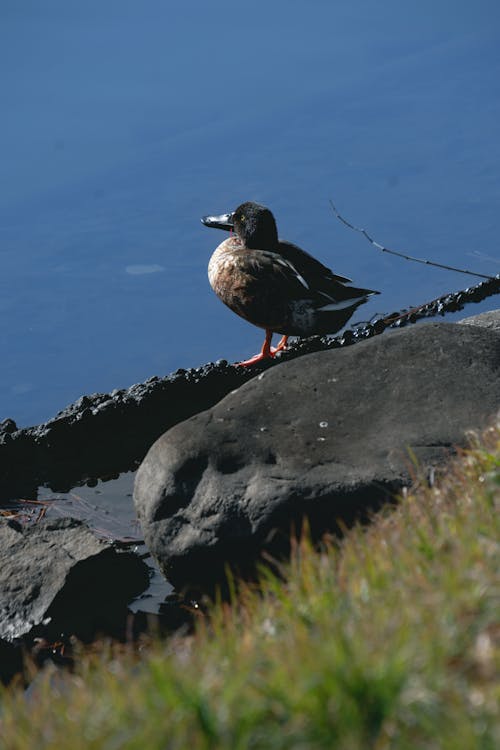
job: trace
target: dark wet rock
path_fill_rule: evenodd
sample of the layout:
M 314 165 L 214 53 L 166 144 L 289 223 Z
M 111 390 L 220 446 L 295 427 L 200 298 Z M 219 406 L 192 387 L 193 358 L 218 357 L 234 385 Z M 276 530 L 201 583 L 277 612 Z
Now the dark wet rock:
M 316 353 L 265 372 L 229 395 L 212 408 L 170 429 L 152 446 L 137 474 L 134 499 L 147 544 L 168 579 L 177 584 L 201 584 L 221 572 L 224 561 L 242 567 L 264 547 L 289 538 L 290 526 L 307 516 L 315 533 L 334 527 L 338 518 L 348 522 L 359 512 L 380 504 L 413 480 L 412 456 L 416 458 L 423 473 L 446 460 L 456 446 L 465 442 L 467 429 L 481 427 L 495 415 L 500 405 L 500 337 L 494 332 L 470 325 L 432 324 L 377 337 L 360 345 L 337 351 Z
M 122 552 L 111 543 L 96 537 L 84 523 L 70 518 L 65 518 L 24 526 L 14 521 L 0 520 L 0 637 L 8 641 L 24 637 L 40 636 L 49 640 L 60 637 L 62 633 L 73 634 L 86 640 L 96 632 L 108 632 L 113 621 L 123 613 L 129 601 L 145 589 L 149 582 L 148 568 L 138 556 L 131 552 Z
M 0 682 L 5 685 L 9 683 L 15 675 L 21 672 L 23 664 L 22 659 L 22 649 L 20 643 L 11 643 L 0 638 Z
M 97 394 L 82 397 L 47 422 L 35 427 L 16 430 L 13 420 L 6 420 L 0 427 L 0 499 L 33 493 L 38 485 L 47 484 L 55 490 L 64 492 L 87 479 L 129 470 L 139 463 L 154 440 L 171 426 L 212 405 L 230 391 L 252 377 L 256 372 L 230 366 L 226 361 L 194 369 L 178 371 L 164 378 L 152 378 L 142 384 L 137 384 L 126 390 L 116 390 L 111 394 Z
M 500 332 L 500 310 L 494 310 L 466 318 L 460 321 L 460 324 L 479 326 L 484 327 L 492 331 Z
M 13 419 L 8 418 L 0 422 L 0 434 L 6 435 L 7 434 L 11 434 L 17 431 L 17 426 Z

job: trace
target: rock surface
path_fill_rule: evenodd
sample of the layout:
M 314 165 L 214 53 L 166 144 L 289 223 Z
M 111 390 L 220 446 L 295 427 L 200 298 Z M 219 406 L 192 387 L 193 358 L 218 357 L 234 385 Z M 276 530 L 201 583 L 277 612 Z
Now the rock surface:
M 312 354 L 267 371 L 222 399 L 217 405 L 170 429 L 152 446 L 137 474 L 134 497 L 147 545 L 167 577 L 174 583 L 201 583 L 218 575 L 225 560 L 238 567 L 257 554 L 278 528 L 287 539 L 292 523 L 307 515 L 317 531 L 333 527 L 337 518 L 349 520 L 361 509 L 379 504 L 413 479 L 411 452 L 424 470 L 445 460 L 456 445 L 465 443 L 466 430 L 480 428 L 495 415 L 500 405 L 500 336 L 496 332 L 475 326 L 437 323 L 391 333 L 342 350 Z
M 105 625 L 111 617 L 117 616 L 130 600 L 145 589 L 149 582 L 148 568 L 136 554 L 118 550 L 112 543 L 97 538 L 83 522 L 69 518 L 37 523 L 28 527 L 13 521 L 0 521 L 0 638 L 10 641 L 21 637 L 39 635 L 49 638 L 57 638 L 63 632 L 84 638 L 99 629 L 106 630 Z
M 496 310 L 493 310 L 463 319 L 459 324 L 479 326 L 486 328 L 492 331 L 496 331 L 500 332 L 500 311 Z
M 228 392 L 252 377 L 252 373 L 229 366 L 226 361 L 194 369 L 178 371 L 164 378 L 154 377 L 143 383 L 110 393 L 83 396 L 47 422 L 34 427 L 19 429 L 11 418 L 0 422 L 0 500 L 34 493 L 39 484 L 47 484 L 56 491 L 67 492 L 72 487 L 93 478 L 112 478 L 120 472 L 132 469 L 140 462 L 153 441 L 172 425 L 214 404 Z

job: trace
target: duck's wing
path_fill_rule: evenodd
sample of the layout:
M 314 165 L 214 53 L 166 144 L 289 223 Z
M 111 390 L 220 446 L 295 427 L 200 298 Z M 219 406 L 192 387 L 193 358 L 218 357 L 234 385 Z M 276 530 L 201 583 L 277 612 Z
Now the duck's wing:
M 248 278 L 252 278 L 258 284 L 267 285 L 278 293 L 291 299 L 300 299 L 315 294 L 307 281 L 290 261 L 280 253 L 266 250 L 254 250 L 250 252 L 246 250 L 238 254 L 237 263 L 237 269 Z
M 308 280 L 310 279 L 311 285 L 314 285 L 314 279 L 326 279 L 343 283 L 351 283 L 351 279 L 334 273 L 327 267 L 307 252 L 295 244 L 286 241 L 280 240 L 278 247 L 279 253 L 286 259 Z
M 256 296 L 262 296 L 267 294 L 283 301 L 304 300 L 309 300 L 312 307 L 320 308 L 341 303 L 343 308 L 346 302 L 366 298 L 370 291 L 348 286 L 339 280 L 326 268 L 317 263 L 329 273 L 309 273 L 306 279 L 302 272 L 303 266 L 299 270 L 293 263 L 278 252 L 264 250 L 254 250 L 249 252 L 245 249 L 238 257 L 238 266 L 246 280 L 246 289 L 257 288 Z
M 280 254 L 295 270 L 297 274 L 307 286 L 310 291 L 310 296 L 326 299 L 334 303 L 341 301 L 363 297 L 380 293 L 376 291 L 349 286 L 351 279 L 336 274 L 308 253 L 292 243 L 280 240 L 278 248 Z

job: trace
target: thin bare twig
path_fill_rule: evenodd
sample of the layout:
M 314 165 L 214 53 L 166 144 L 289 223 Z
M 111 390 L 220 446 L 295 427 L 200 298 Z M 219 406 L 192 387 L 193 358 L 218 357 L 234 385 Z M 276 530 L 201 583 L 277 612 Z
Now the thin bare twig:
M 331 198 L 329 201 L 336 218 L 349 228 L 361 234 L 376 248 L 383 252 L 411 261 L 451 271 L 491 280 L 496 277 L 492 276 L 454 267 L 423 259 L 408 255 L 388 248 L 374 240 L 365 229 L 354 225 L 346 219 L 340 214 Z

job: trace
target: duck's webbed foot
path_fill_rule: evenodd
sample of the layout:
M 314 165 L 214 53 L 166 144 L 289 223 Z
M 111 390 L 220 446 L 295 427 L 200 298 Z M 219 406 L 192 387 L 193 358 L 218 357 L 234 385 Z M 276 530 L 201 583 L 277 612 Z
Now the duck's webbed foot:
M 271 352 L 272 350 L 273 355 L 280 351 L 287 349 L 288 335 L 284 335 L 280 340 L 276 348 L 271 347 Z
M 274 352 L 270 352 L 270 353 L 266 355 L 261 352 L 247 360 L 236 363 L 236 366 L 249 366 L 266 359 L 274 357 Z
M 271 343 L 273 332 L 269 330 L 266 330 L 266 337 L 260 353 L 257 354 L 247 360 L 237 363 L 237 366 L 248 366 L 256 363 L 260 361 L 274 357 L 276 353 L 286 348 L 288 336 L 283 336 L 276 348 L 271 347 Z

